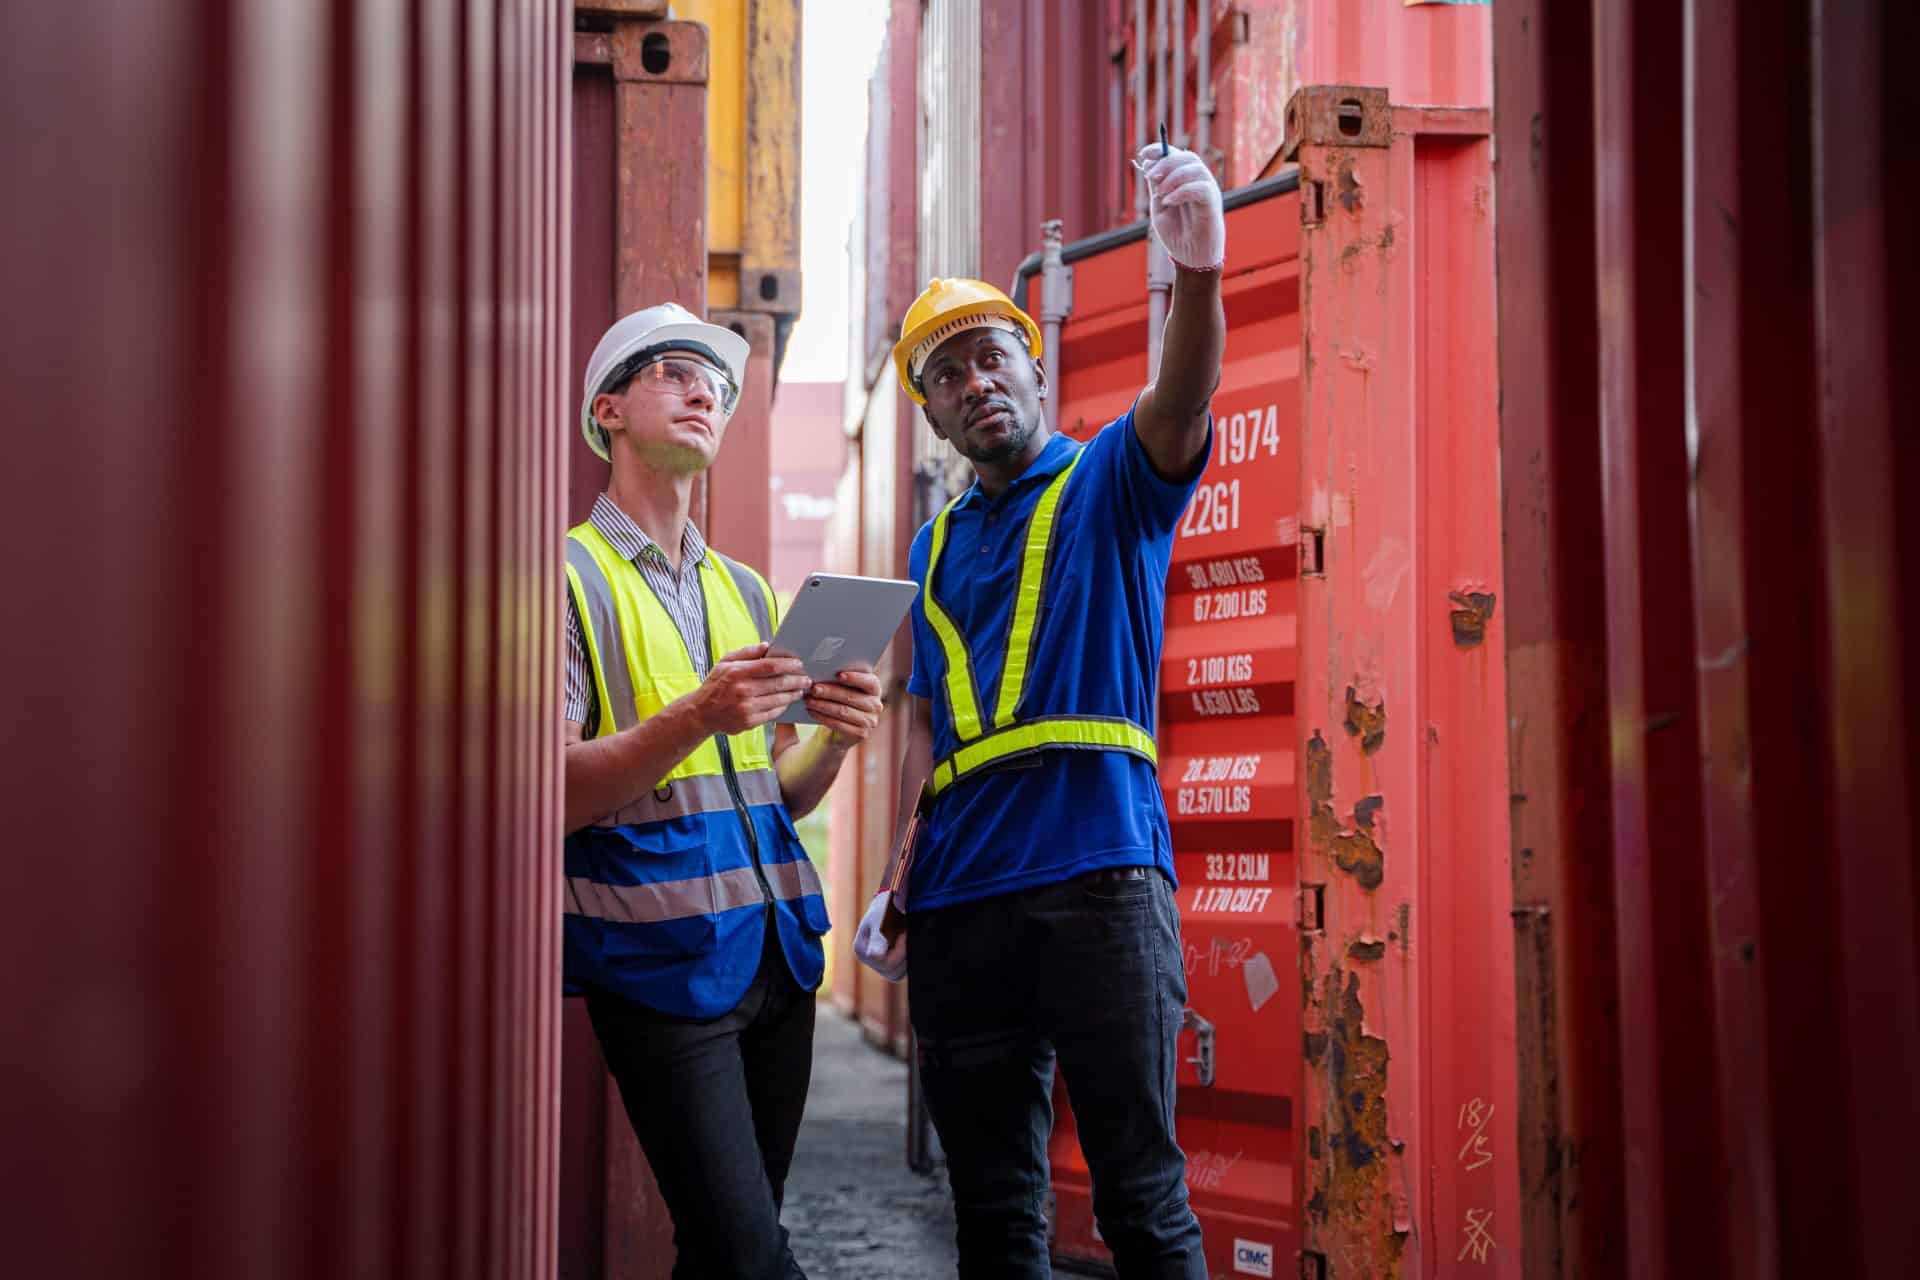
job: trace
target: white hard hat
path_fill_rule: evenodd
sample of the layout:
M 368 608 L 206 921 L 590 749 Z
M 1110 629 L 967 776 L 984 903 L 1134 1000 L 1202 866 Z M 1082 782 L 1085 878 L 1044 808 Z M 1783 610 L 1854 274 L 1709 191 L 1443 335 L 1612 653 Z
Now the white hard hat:
M 602 458 L 611 460 L 607 432 L 592 418 L 592 402 L 616 370 L 636 356 L 682 351 L 705 357 L 728 376 L 734 390 L 721 410 L 730 414 L 744 381 L 749 350 L 748 340 L 729 329 L 703 322 L 678 304 L 666 303 L 632 313 L 615 322 L 601 338 L 586 366 L 580 415 L 581 430 L 591 449 Z

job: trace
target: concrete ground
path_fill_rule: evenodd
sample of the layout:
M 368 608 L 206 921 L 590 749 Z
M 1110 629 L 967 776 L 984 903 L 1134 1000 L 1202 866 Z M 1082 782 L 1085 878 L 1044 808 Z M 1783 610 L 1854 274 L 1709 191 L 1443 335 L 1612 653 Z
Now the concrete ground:
M 794 1253 L 810 1280 L 932 1280 L 956 1275 L 953 1215 L 944 1177 L 928 1178 L 913 1173 L 905 1163 L 906 1065 L 866 1044 L 857 1025 L 823 1001 L 818 1018 L 811 1089 L 785 1197 L 783 1221 L 790 1231 Z

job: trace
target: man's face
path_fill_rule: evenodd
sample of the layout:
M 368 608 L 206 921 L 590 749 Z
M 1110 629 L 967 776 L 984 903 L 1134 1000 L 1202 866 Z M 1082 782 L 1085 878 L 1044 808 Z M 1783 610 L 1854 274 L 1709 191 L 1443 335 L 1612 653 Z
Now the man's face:
M 705 471 L 716 459 L 728 420 L 714 387 L 713 367 L 696 355 L 675 352 L 640 369 L 622 389 L 595 397 L 593 415 L 609 433 L 612 453 L 629 449 L 650 465 L 666 471 L 691 474 Z
M 919 381 L 926 397 L 925 414 L 934 431 L 975 464 L 993 464 L 1019 457 L 1026 451 L 1041 423 L 1041 402 L 1046 393 L 1045 374 L 1016 335 L 999 329 L 981 328 L 962 331 L 941 344 L 922 368 Z

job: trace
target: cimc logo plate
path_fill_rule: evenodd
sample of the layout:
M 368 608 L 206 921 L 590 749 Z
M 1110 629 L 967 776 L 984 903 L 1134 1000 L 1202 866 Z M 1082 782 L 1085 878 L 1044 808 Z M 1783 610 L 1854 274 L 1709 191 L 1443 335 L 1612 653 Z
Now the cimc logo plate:
M 1234 1242 L 1234 1269 L 1236 1273 L 1270 1278 L 1274 1276 L 1273 1263 L 1274 1248 L 1271 1244 L 1236 1238 Z

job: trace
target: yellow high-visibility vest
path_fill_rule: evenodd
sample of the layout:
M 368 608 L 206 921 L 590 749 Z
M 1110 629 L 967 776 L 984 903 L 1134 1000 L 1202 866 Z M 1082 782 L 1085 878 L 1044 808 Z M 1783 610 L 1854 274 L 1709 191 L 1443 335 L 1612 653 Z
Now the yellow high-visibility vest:
M 701 681 L 673 619 L 640 574 L 590 521 L 569 532 L 567 575 L 582 613 L 582 627 L 601 711 L 595 736 L 601 738 L 631 727 L 696 689 Z M 757 573 L 710 550 L 699 566 L 712 658 L 772 638 L 772 590 Z M 734 764 L 744 787 L 756 772 L 771 775 L 773 724 L 729 737 Z M 721 776 L 722 764 L 716 740 L 708 739 L 662 780 L 662 787 L 684 780 Z M 731 808 L 731 799 L 722 792 L 714 809 Z M 607 645 L 619 648 L 618 654 L 602 654 Z M 652 813 L 637 820 L 674 815 Z
M 977 772 L 1011 759 L 1051 749 L 1109 750 L 1135 755 L 1157 766 L 1157 750 L 1151 731 L 1124 718 L 1065 715 L 1020 716 L 1026 698 L 1059 505 L 1075 468 L 1085 453 L 1081 450 L 1041 493 L 1027 526 L 1002 670 L 991 708 L 981 696 L 965 636 L 939 602 L 933 586 L 946 539 L 948 517 L 966 494 L 949 503 L 934 520 L 923 597 L 925 614 L 946 659 L 942 684 L 959 746 L 936 764 L 929 785 L 935 796 Z

